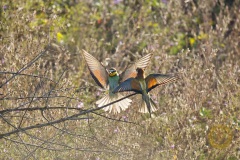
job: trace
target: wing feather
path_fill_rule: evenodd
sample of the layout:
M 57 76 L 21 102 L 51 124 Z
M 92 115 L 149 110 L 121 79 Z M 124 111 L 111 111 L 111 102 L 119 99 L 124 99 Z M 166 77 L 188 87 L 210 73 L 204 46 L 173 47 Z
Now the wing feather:
M 108 84 L 108 72 L 107 72 L 105 67 L 94 57 L 90 54 L 84 50 L 83 49 L 83 54 L 89 69 L 92 76 L 96 83 L 101 87 L 106 89 Z
M 120 85 L 116 87 L 113 91 L 113 93 L 120 92 L 129 91 L 133 91 L 139 93 L 141 93 L 141 87 L 139 82 L 134 78 L 130 78 L 125 81 L 119 84 Z
M 120 76 L 121 80 L 120 78 L 120 82 L 122 82 L 128 79 L 129 78 L 135 78 L 137 76 L 137 72 L 136 69 L 138 68 L 142 68 L 143 70 L 147 67 L 152 55 L 152 53 L 150 53 L 146 55 L 137 61 L 125 70 Z
M 149 92 L 156 87 L 160 85 L 162 85 L 172 82 L 176 81 L 178 78 L 178 77 L 170 75 L 156 74 L 151 74 L 147 76 L 145 80 L 147 85 L 148 91 L 146 92 Z

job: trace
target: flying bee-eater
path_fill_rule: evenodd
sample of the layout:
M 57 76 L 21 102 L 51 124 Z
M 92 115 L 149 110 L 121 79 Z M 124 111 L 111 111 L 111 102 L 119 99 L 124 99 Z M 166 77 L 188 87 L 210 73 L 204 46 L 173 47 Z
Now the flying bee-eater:
M 137 73 L 136 69 L 139 68 L 146 68 L 149 62 L 152 55 L 151 53 L 146 55 L 137 61 L 129 67 L 121 74 L 119 75 L 116 69 L 115 68 L 111 68 L 108 70 L 94 57 L 90 54 L 84 50 L 83 51 L 83 55 L 85 59 L 89 69 L 91 75 L 97 84 L 102 88 L 108 91 L 108 92 L 104 97 L 97 101 L 96 102 L 97 106 L 100 107 L 104 105 L 108 104 L 119 99 L 124 97 L 119 93 L 115 94 L 112 92 L 119 84 L 119 83 L 124 81 L 129 78 L 134 77 L 136 77 Z M 127 98 L 108 106 L 104 108 L 102 108 L 106 111 L 113 112 L 114 114 L 126 110 L 130 105 L 132 101 L 132 100 Z
M 151 113 L 156 111 L 157 110 L 157 106 L 154 102 L 150 97 L 148 93 L 157 86 L 166 84 L 167 83 L 175 81 L 178 79 L 176 76 L 167 75 L 159 74 L 152 74 L 148 75 L 145 79 L 144 71 L 142 68 L 138 68 L 136 69 L 137 73 L 137 76 L 134 78 L 130 78 L 123 82 L 117 87 L 114 89 L 113 93 L 128 91 L 133 91 L 142 95 L 142 101 L 141 106 L 139 110 L 139 112 L 145 113 L 149 112 L 151 118 Z

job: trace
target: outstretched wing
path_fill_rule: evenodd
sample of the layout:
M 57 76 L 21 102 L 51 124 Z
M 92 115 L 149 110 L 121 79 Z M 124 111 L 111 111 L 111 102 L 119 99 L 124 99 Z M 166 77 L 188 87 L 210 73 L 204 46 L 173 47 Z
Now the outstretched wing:
M 119 84 L 120 85 L 116 87 L 113 91 L 113 93 L 128 91 L 133 91 L 137 93 L 141 93 L 140 94 L 142 93 L 140 83 L 134 78 L 130 78 L 125 81 Z
M 149 92 L 156 87 L 160 85 L 162 85 L 172 82 L 176 81 L 178 78 L 178 77 L 170 75 L 156 74 L 151 74 L 147 76 L 145 80 L 146 82 L 147 88 L 147 92 Z
M 129 78 L 135 78 L 137 76 L 137 72 L 136 69 L 138 68 L 142 68 L 143 70 L 147 67 L 149 62 L 152 55 L 152 53 L 150 53 L 146 55 L 137 61 L 125 70 L 120 76 L 120 82 L 122 82 L 128 79 Z
M 108 84 L 108 72 L 107 72 L 105 67 L 94 57 L 90 54 L 84 50 L 83 49 L 83 54 L 88 66 L 88 67 L 90 71 L 90 73 L 97 84 L 101 87 L 106 89 Z

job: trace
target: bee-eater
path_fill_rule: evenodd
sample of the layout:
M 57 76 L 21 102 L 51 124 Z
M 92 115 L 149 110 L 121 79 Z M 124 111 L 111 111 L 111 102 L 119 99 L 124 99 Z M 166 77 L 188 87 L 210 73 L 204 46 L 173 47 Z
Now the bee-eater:
M 119 83 L 124 81 L 129 78 L 134 77 L 136 77 L 137 73 L 136 68 L 146 68 L 152 55 L 153 54 L 148 54 L 137 61 L 123 72 L 120 76 L 114 67 L 108 70 L 95 58 L 90 54 L 84 50 L 83 49 L 83 54 L 88 66 L 91 75 L 95 81 L 100 87 L 105 89 L 109 92 L 101 99 L 96 102 L 97 106 L 100 107 L 109 103 L 117 100 L 123 97 L 120 93 L 116 94 L 112 93 L 113 89 L 117 87 Z M 106 111 L 112 112 L 114 113 L 118 113 L 127 109 L 130 104 L 133 101 L 127 98 L 108 106 L 104 108 L 102 108 Z
M 161 85 L 163 85 L 170 82 L 176 81 L 178 78 L 174 76 L 169 75 L 157 74 L 152 74 L 148 75 L 145 79 L 144 72 L 145 71 L 141 68 L 137 68 L 137 76 L 134 78 L 130 78 L 123 82 L 117 87 L 114 89 L 113 93 L 128 91 L 133 91 L 137 93 L 142 94 L 142 101 L 141 106 L 139 110 L 139 112 L 145 113 L 149 112 L 151 118 L 151 113 L 157 110 L 156 105 L 152 99 L 150 97 L 148 93 L 153 89 L 158 86 Z

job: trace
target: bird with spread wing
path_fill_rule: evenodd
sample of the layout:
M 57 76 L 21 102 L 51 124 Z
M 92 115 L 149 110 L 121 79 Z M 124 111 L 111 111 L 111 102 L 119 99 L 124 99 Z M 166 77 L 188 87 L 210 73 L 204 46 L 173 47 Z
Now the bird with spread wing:
M 141 106 L 139 110 L 139 112 L 145 113 L 149 112 L 151 118 L 151 113 L 156 111 L 157 109 L 157 107 L 153 100 L 150 97 L 148 93 L 153 89 L 158 86 L 166 84 L 170 82 L 176 81 L 178 78 L 175 76 L 160 74 L 152 74 L 148 75 L 145 79 L 144 71 L 142 68 L 138 68 L 136 69 L 137 73 L 137 76 L 134 78 L 130 78 L 123 82 L 117 87 L 113 90 L 113 93 L 128 91 L 133 91 L 139 94 L 142 94 L 142 101 Z
M 104 97 L 97 101 L 96 102 L 97 106 L 100 107 L 104 105 L 108 104 L 121 98 L 123 98 L 123 96 L 119 93 L 114 94 L 112 91 L 119 85 L 119 83 L 124 81 L 130 78 L 133 78 L 137 76 L 137 70 L 135 69 L 140 68 L 145 69 L 148 65 L 149 62 L 152 55 L 151 53 L 148 54 L 143 57 L 137 61 L 129 67 L 121 74 L 119 75 L 116 69 L 115 68 L 111 68 L 108 70 L 94 57 L 90 54 L 84 50 L 83 51 L 83 55 L 85 59 L 89 69 L 91 75 L 95 81 L 100 87 L 106 89 L 104 90 L 108 90 L 108 92 Z M 126 110 L 130 105 L 132 101 L 132 100 L 127 98 L 108 106 L 104 108 L 102 108 L 106 111 L 107 111 L 115 113 L 119 113 L 122 111 Z

